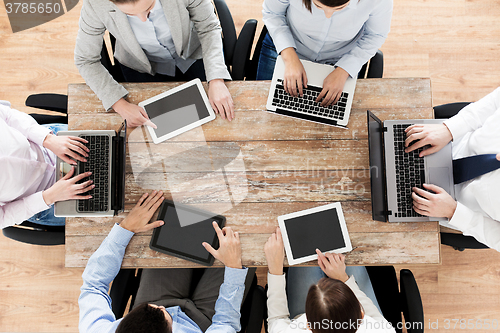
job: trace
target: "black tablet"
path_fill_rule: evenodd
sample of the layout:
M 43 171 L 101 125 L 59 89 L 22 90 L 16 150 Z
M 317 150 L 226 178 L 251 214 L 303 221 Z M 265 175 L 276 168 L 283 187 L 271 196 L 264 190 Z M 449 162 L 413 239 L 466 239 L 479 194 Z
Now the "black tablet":
M 216 221 L 221 229 L 225 226 L 225 217 L 205 211 L 182 205 L 175 204 L 171 201 L 165 200 L 161 206 L 158 216 L 158 220 L 163 220 L 165 224 L 154 230 L 150 243 L 150 248 L 157 251 L 174 256 L 200 264 L 209 266 L 213 264 L 214 258 L 202 245 L 203 241 L 209 243 L 214 249 L 218 248 L 219 244 L 217 235 L 211 222 Z

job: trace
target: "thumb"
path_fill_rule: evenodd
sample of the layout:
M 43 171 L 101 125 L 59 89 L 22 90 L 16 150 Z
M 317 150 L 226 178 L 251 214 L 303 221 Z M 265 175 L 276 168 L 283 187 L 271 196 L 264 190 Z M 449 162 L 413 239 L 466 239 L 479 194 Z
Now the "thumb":
M 422 157 L 433 154 L 434 153 L 438 151 L 440 149 L 436 146 L 432 146 L 431 148 L 428 148 L 422 151 L 419 156 Z
M 431 184 L 424 184 L 424 186 L 425 188 L 430 190 L 436 193 L 437 194 L 444 192 L 444 188 L 443 190 L 441 187 Z
M 144 231 L 150 230 L 161 226 L 164 224 L 164 221 L 160 220 L 153 222 L 146 225 L 144 229 Z
M 71 178 L 73 176 L 75 168 L 73 167 L 75 166 L 72 166 L 70 171 L 63 177 L 61 179 L 67 180 Z
M 218 259 L 218 252 L 209 244 L 205 242 L 203 242 L 202 245 L 214 258 Z
M 496 155 L 496 159 L 500 161 L 500 153 Z

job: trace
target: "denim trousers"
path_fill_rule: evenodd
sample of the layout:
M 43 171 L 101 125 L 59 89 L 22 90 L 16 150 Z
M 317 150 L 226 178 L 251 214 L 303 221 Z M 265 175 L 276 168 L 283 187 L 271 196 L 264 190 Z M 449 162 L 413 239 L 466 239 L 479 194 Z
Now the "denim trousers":
M 53 205 L 47 209 L 36 214 L 28 219 L 28 221 L 33 223 L 50 226 L 61 226 L 65 225 L 65 217 L 54 217 L 54 207 Z M 46 125 L 41 125 L 51 130 L 53 134 L 58 134 L 56 133 L 60 131 L 64 131 L 68 130 L 68 124 L 44 124 Z
M 287 284 L 287 291 L 288 305 L 290 314 L 290 318 L 294 318 L 298 315 L 305 313 L 305 305 L 308 292 L 310 286 L 318 282 L 322 278 L 326 276 L 320 268 L 321 267 L 291 267 L 288 269 Z M 380 312 L 381 312 L 369 277 L 366 268 L 363 266 L 346 266 L 346 272 L 348 276 L 353 275 L 359 288 L 369 297 Z
M 274 44 L 268 32 L 263 40 L 262 46 L 259 58 L 257 71 L 256 80 L 271 80 L 272 78 L 276 61 L 278 55 Z

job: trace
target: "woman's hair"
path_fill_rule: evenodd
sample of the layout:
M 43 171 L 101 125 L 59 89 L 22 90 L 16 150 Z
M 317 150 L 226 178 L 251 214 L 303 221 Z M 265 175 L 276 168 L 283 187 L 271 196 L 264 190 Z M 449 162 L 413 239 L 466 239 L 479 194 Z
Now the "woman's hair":
M 137 306 L 124 317 L 116 329 L 116 333 L 172 333 L 172 328 L 167 320 L 163 311 L 159 308 L 154 308 L 147 303 L 143 303 Z
M 358 327 L 358 320 L 363 318 L 361 305 L 352 290 L 344 283 L 338 280 L 329 278 L 323 278 L 310 287 L 307 295 L 305 308 L 307 320 L 313 333 L 334 333 L 338 332 L 349 333 L 355 333 Z
M 328 7 L 336 7 L 341 6 L 345 4 L 351 0 L 318 0 L 320 3 Z M 311 5 L 312 0 L 302 0 L 305 7 L 311 12 L 312 12 Z
M 140 0 L 109 0 L 115 4 L 125 4 L 130 3 L 134 4 L 138 2 Z

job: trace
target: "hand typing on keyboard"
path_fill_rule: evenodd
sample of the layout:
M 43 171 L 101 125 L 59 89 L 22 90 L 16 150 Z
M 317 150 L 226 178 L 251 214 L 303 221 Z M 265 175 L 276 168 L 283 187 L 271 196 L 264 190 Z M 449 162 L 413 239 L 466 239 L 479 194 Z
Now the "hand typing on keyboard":
M 418 124 L 407 127 L 405 131 L 407 137 L 405 143 L 405 152 L 410 152 L 414 150 L 428 145 L 431 147 L 422 149 L 419 155 L 421 157 L 434 153 L 440 150 L 450 142 L 453 138 L 451 133 L 445 124 Z
M 425 216 L 452 218 L 457 207 L 457 203 L 445 190 L 438 186 L 429 184 L 422 184 L 425 189 L 420 189 L 416 187 L 412 188 L 413 209 L 418 213 Z
M 48 189 L 42 192 L 43 199 L 48 206 L 56 202 L 61 201 L 73 199 L 89 199 L 93 196 L 83 194 L 93 189 L 95 186 L 91 180 L 82 183 L 78 183 L 78 182 L 91 175 L 91 172 L 82 173 L 74 177 L 73 176 L 76 167 L 71 167 L 71 170 L 67 174 Z
M 321 102 L 321 106 L 326 106 L 337 103 L 341 96 L 346 81 L 349 75 L 345 70 L 338 66 L 335 70 L 326 77 L 323 83 L 323 89 L 319 95 L 316 102 Z
M 86 162 L 85 157 L 89 157 L 88 156 L 89 149 L 83 144 L 89 143 L 84 139 L 73 136 L 57 136 L 50 134 L 43 140 L 43 146 L 50 150 L 65 162 L 72 165 L 76 165 L 77 161 Z
M 290 47 L 285 49 L 281 52 L 281 55 L 285 64 L 285 70 L 283 84 L 285 91 L 289 94 L 295 97 L 303 95 L 303 87 L 307 87 L 307 76 L 304 68 L 296 53 L 294 48 Z

